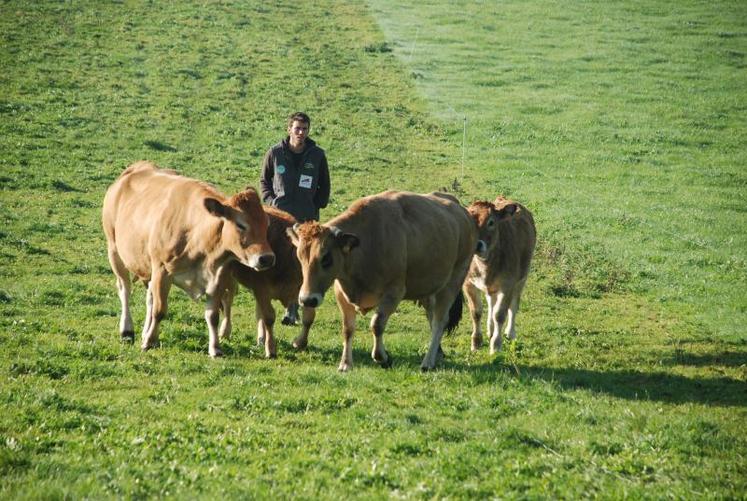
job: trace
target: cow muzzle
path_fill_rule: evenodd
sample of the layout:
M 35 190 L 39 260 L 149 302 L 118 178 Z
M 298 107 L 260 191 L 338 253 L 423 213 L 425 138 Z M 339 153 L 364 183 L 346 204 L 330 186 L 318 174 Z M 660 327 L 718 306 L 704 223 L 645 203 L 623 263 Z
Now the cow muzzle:
M 475 253 L 479 258 L 484 259 L 486 258 L 488 249 L 487 243 L 483 240 L 478 240 L 477 246 L 475 252 Z
M 251 256 L 249 262 L 249 266 L 257 271 L 262 271 L 271 268 L 275 263 L 275 255 L 272 253 L 265 253 L 263 254 L 255 255 Z
M 299 294 L 299 303 L 306 307 L 310 307 L 315 308 L 321 305 L 323 299 L 323 295 L 318 293 L 311 293 L 313 294 L 305 295 Z

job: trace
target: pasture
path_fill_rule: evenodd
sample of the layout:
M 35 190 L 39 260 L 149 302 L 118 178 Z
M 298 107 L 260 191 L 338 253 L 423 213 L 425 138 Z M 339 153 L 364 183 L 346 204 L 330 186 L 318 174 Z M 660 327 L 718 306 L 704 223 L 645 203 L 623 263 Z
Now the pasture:
M 431 2 L 404 6 L 392 1 L 29 2 L 7 0 L 0 5 L 0 497 L 4 499 L 120 498 L 591 498 L 741 498 L 747 490 L 747 332 L 747 84 L 747 3 L 726 1 L 665 3 L 650 1 L 592 2 Z M 145 158 L 211 183 L 228 195 L 257 182 L 262 154 L 284 134 L 284 118 L 299 109 L 312 116 L 311 136 L 328 152 L 333 198 L 321 218 L 326 221 L 361 196 L 392 188 L 423 192 L 446 187 L 465 204 L 502 193 L 530 207 L 537 223 L 538 247 L 517 323 L 518 339 L 496 356 L 470 352 L 469 314 L 443 344 L 447 357 L 435 372 L 418 370 L 430 337 L 422 309 L 404 302 L 384 333 L 394 368 L 385 371 L 371 361 L 367 318 L 358 320 L 352 373 L 336 372 L 341 349 L 339 314 L 330 292 L 318 312 L 307 352 L 290 347 L 298 329 L 277 325 L 278 359 L 268 361 L 255 342 L 254 300 L 243 290 L 236 299 L 233 338 L 223 344 L 224 359 L 209 359 L 203 308 L 174 288 L 161 332 L 162 347 L 145 353 L 118 340 L 118 300 L 99 219 L 104 191 L 129 163 Z M 144 290 L 135 286 L 132 311 L 137 326 L 144 315 Z

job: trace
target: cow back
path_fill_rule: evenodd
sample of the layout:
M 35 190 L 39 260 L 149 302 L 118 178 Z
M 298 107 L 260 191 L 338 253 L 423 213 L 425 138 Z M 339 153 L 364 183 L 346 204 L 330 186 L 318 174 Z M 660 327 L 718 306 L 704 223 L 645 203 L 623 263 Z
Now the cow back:
M 404 278 L 405 299 L 418 299 L 429 295 L 442 288 L 449 279 L 458 263 L 470 260 L 476 244 L 476 233 L 474 224 L 466 211 L 452 196 L 440 193 L 433 193 L 424 195 L 407 192 L 390 191 L 358 200 L 346 211 L 326 224 L 356 235 L 360 238 L 360 248 L 351 254 L 349 267 L 354 276 L 348 283 L 358 283 L 363 287 L 375 290 L 384 288 L 393 281 Z
M 204 262 L 211 262 L 211 270 L 222 260 L 238 256 L 245 259 L 249 248 L 254 255 L 270 250 L 266 240 L 266 220 L 256 191 L 248 190 L 228 199 L 209 184 L 179 175 L 172 170 L 162 169 L 149 162 L 137 162 L 126 169 L 107 191 L 103 203 L 102 220 L 109 247 L 114 248 L 126 267 L 138 277 L 145 279 L 150 277 L 152 263 L 156 262 L 170 273 L 176 273 L 185 268 L 192 269 Z M 242 217 L 251 229 L 247 240 L 239 235 L 236 225 L 226 223 L 226 219 L 237 220 Z M 222 215 L 212 214 L 206 203 L 210 200 L 221 206 Z

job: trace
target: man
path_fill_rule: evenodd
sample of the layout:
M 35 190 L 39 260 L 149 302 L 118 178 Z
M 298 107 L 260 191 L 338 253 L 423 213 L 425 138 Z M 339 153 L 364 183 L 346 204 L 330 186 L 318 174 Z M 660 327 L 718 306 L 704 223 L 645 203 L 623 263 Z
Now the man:
M 261 193 L 264 203 L 288 212 L 300 222 L 319 219 L 319 210 L 327 206 L 330 193 L 330 178 L 325 152 L 309 137 L 310 119 L 305 113 L 297 112 L 288 117 L 287 130 L 289 136 L 268 150 L 263 161 L 260 182 Z M 298 304 L 286 311 L 282 324 L 296 324 Z
M 327 161 L 324 150 L 318 147 L 314 141 L 308 137 L 310 126 L 310 118 L 304 113 L 299 112 L 289 116 L 287 129 L 288 135 L 285 139 L 268 150 L 263 161 L 260 183 L 262 198 L 265 203 L 290 213 L 300 222 L 319 219 L 319 209 L 327 206 L 330 193 L 330 181 Z

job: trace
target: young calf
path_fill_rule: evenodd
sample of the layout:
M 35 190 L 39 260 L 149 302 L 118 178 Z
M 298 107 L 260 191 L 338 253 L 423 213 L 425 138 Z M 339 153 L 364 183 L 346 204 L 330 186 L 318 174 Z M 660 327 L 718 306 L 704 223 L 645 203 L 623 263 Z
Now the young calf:
M 492 355 L 501 348 L 501 331 L 505 323 L 505 333 L 510 340 L 515 338 L 515 322 L 519 307 L 521 294 L 526 282 L 536 241 L 536 231 L 532 214 L 522 205 L 499 196 L 493 203 L 485 201 L 477 201 L 468 206 L 468 211 L 477 224 L 481 243 L 473 259 L 463 288 L 473 321 L 472 350 L 476 350 L 482 345 L 482 334 L 480 328 L 482 309 L 481 291 L 486 295 L 488 308 L 487 331 L 490 338 L 490 351 Z
M 258 327 L 258 343 L 264 344 L 267 358 L 276 357 L 276 347 L 273 332 L 273 328 L 276 316 L 270 300 L 279 300 L 286 308 L 296 303 L 302 280 L 301 266 L 296 256 L 295 248 L 286 233 L 287 229 L 292 227 L 297 222 L 290 214 L 265 205 L 264 209 L 269 218 L 267 237 L 276 259 L 275 266 L 267 270 L 259 272 L 238 262 L 234 263 L 232 270 L 234 278 L 241 284 L 252 292 L 255 298 Z M 315 308 L 303 307 L 302 316 L 302 331 L 294 341 L 293 346 L 298 349 L 306 349 L 309 329 L 315 318 Z M 236 287 L 227 291 L 232 299 Z M 230 308 L 230 298 L 223 306 Z M 229 317 L 230 311 L 226 311 L 226 316 Z

